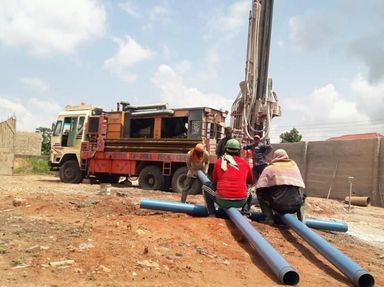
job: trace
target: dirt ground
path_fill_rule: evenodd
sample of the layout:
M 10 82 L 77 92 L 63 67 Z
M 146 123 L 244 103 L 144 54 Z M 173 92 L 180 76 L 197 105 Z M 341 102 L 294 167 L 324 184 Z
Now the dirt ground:
M 10 177 L 0 176 L 0 286 L 280 286 L 278 280 L 263 260 L 253 249 L 230 221 L 216 218 L 194 218 L 189 215 L 140 209 L 139 201 L 143 198 L 178 200 L 179 195 L 167 192 L 144 191 L 134 187 L 112 187 L 112 195 L 98 195 L 101 186 L 88 184 L 71 185 L 61 183 L 54 176 L 18 175 Z M 316 231 L 373 275 L 377 286 L 384 286 L 384 209 L 373 207 L 354 207 L 349 213 L 343 203 L 331 200 L 308 198 L 307 215 L 316 218 L 343 220 L 349 224 L 348 233 L 324 232 Z M 255 222 L 251 223 L 300 274 L 300 286 L 351 286 L 347 278 L 322 256 L 292 231 L 285 227 L 273 227 Z M 196 195 L 187 199 L 195 203 L 202 203 L 202 196 Z

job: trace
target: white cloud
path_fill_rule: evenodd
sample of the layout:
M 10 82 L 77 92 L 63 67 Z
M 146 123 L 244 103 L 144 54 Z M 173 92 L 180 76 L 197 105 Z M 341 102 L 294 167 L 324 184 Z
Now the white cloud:
M 311 50 L 315 50 L 319 49 L 323 47 L 328 43 L 332 41 L 339 27 L 336 19 L 330 14 L 324 15 L 323 11 L 315 12 L 310 12 L 302 16 L 298 16 L 290 18 L 289 23 L 290 35 L 290 39 L 296 48 Z
M 31 98 L 24 102 L 18 99 L 13 99 L 11 100 L 0 96 L 0 114 L 2 118 L 0 120 L 4 120 L 11 116 L 16 116 L 16 126 L 18 131 L 34 131 L 38 127 L 51 127 L 52 122 L 56 120 L 57 115 L 62 109 L 59 105 L 51 101 L 43 100 L 39 100 L 35 98 Z
M 220 66 L 221 62 L 220 49 L 221 44 L 217 43 L 216 43 L 212 45 L 207 49 L 207 53 L 204 59 L 203 69 L 197 74 L 196 78 L 200 81 L 207 81 L 212 80 L 218 78 L 218 70 Z
M 170 8 L 163 5 L 155 5 L 155 6 L 151 8 L 149 12 L 147 17 L 148 17 L 147 23 L 142 27 L 144 30 L 151 29 L 155 23 L 168 24 L 172 22 L 172 12 Z
M 272 142 L 278 142 L 280 134 L 290 130 L 294 127 L 298 129 L 299 133 L 303 135 L 303 140 L 324 140 L 330 137 L 340 135 L 367 132 L 372 132 L 368 116 L 359 109 L 357 101 L 349 100 L 338 91 L 333 84 L 328 84 L 322 87 L 314 89 L 308 96 L 295 97 L 283 99 L 281 103 L 282 111 L 282 118 L 277 118 L 272 120 L 271 135 Z
M 384 29 L 381 30 L 369 35 L 364 35 L 353 41 L 349 45 L 349 53 L 359 59 L 367 66 L 368 70 L 368 77 L 370 82 L 377 83 L 384 78 L 384 56 L 383 58 L 384 50 Z
M 170 12 L 169 8 L 166 7 L 161 5 L 155 5 L 151 10 L 149 14 L 149 20 L 153 22 L 160 21 L 166 21 L 166 22 L 170 20 L 170 16 L 171 12 Z
M 104 32 L 104 27 L 106 19 L 106 13 L 103 6 L 95 0 L 79 0 L 75 1 L 59 0 L 52 1 L 46 0 L 36 0 L 32 1 L 26 0 L 2 0 L 0 3 L 0 42 L 11 47 L 24 47 L 33 54 L 43 55 L 47 55 L 55 53 L 73 53 L 80 44 L 93 38 L 102 36 Z
M 184 83 L 183 79 L 170 66 L 164 65 L 160 65 L 152 81 L 161 91 L 161 97 L 163 101 L 167 103 L 172 107 L 200 107 L 205 106 L 218 109 L 230 110 L 232 103 L 232 99 L 227 99 L 219 95 L 210 93 L 205 93 L 195 88 L 187 87 Z
M 358 110 L 368 116 L 372 120 L 383 120 L 384 116 L 384 84 L 383 82 L 375 84 L 372 84 L 365 80 L 361 77 L 359 77 L 353 81 L 351 85 L 352 90 L 358 95 Z
M 118 4 L 120 8 L 124 10 L 127 14 L 135 18 L 141 17 L 140 16 L 137 6 L 131 1 L 127 1 L 127 2 Z
M 175 70 L 179 73 L 183 74 L 189 71 L 190 71 L 191 67 L 191 63 L 187 60 L 183 60 L 175 64 Z
M 250 8 L 250 1 L 241 0 L 237 2 L 230 5 L 224 15 L 222 11 L 218 14 L 212 17 L 212 18 L 208 23 L 208 28 L 213 36 L 219 33 L 227 37 L 231 37 L 238 33 L 243 27 L 248 24 L 248 15 Z
M 349 101 L 343 97 L 335 88 L 333 84 L 327 84 L 326 86 L 319 88 L 313 90 L 311 94 L 307 97 L 296 98 L 296 99 L 285 100 L 283 104 L 284 109 L 300 112 L 303 120 L 307 123 L 345 122 L 350 121 L 367 120 L 366 116 L 359 112 L 356 103 L 352 101 Z
M 210 81 L 218 78 L 219 70 L 222 66 L 223 61 L 222 56 L 225 50 L 225 47 L 232 47 L 234 39 L 241 31 L 246 31 L 248 23 L 248 14 L 251 7 L 249 0 L 238 0 L 237 2 L 225 7 L 226 10 L 217 9 L 217 11 L 211 16 L 205 28 L 206 32 L 206 40 L 209 42 L 206 54 L 202 68 L 196 75 L 196 79 L 199 81 Z
M 109 71 L 115 74 L 120 78 L 125 81 L 129 83 L 135 82 L 137 76 L 129 70 L 133 66 L 138 63 L 142 61 L 150 59 L 153 55 L 152 51 L 144 48 L 132 38 L 126 35 L 124 39 L 114 38 L 114 42 L 116 42 L 118 46 L 118 50 L 115 56 L 104 61 L 104 68 Z
M 1 120 L 5 120 L 4 119 L 26 111 L 25 107 L 21 104 L 22 103 L 12 101 L 5 98 L 0 97 L 0 111 L 1 111 L 0 115 L 5 116 L 5 118 L 1 118 Z
M 41 93 L 45 93 L 49 90 L 49 86 L 46 82 L 39 78 L 31 77 L 24 77 L 19 80 L 25 85 L 30 88 L 34 91 Z
M 161 47 L 161 54 L 165 60 L 169 61 L 171 59 L 172 55 L 172 51 L 168 45 L 164 44 L 162 44 Z

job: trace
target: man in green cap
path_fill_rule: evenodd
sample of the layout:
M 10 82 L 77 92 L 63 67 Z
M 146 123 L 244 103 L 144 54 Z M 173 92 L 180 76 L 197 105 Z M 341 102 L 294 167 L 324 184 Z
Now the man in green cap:
M 232 207 L 237 208 L 243 208 L 244 206 L 249 204 L 252 198 L 250 194 L 248 193 L 247 184 L 252 184 L 253 178 L 249 164 L 243 159 L 240 156 L 241 144 L 235 139 L 229 139 L 225 146 L 225 154 L 219 159 L 215 163 L 212 176 L 212 183 L 217 187 L 213 188 L 210 186 L 203 186 L 203 192 L 209 214 L 214 216 L 216 211 L 214 205 L 215 201 L 221 208 L 228 208 Z

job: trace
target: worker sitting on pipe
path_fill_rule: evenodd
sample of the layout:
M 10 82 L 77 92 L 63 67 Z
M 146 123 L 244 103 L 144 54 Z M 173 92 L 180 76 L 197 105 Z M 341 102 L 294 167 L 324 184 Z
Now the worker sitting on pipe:
M 283 213 L 297 213 L 298 220 L 303 221 L 304 217 L 304 208 L 305 194 L 299 190 L 305 187 L 299 168 L 293 160 L 289 159 L 287 152 L 282 149 L 278 149 L 273 153 L 273 158 L 269 165 L 262 172 L 256 186 L 256 192 L 262 213 L 266 216 L 265 223 L 270 224 L 274 224 L 273 212 Z
M 225 154 L 219 159 L 215 163 L 213 171 L 211 184 L 205 184 L 203 187 L 203 192 L 209 215 L 215 215 L 216 211 L 214 203 L 216 202 L 221 208 L 243 208 L 250 205 L 252 198 L 251 194 L 248 194 L 247 188 L 247 184 L 252 184 L 253 178 L 249 164 L 243 159 L 240 156 L 241 144 L 235 139 L 229 139 L 225 146 Z

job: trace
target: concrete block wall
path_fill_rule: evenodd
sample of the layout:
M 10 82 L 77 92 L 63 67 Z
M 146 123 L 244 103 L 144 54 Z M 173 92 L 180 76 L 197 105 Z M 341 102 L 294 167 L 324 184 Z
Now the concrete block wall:
M 362 140 L 330 141 L 293 143 L 273 145 L 274 150 L 278 148 L 284 148 L 288 153 L 290 157 L 296 161 L 300 169 L 306 185 L 306 192 L 309 196 L 326 197 L 332 184 L 330 194 L 330 198 L 339 199 L 344 199 L 349 193 L 350 184 L 348 178 L 350 176 L 354 177 L 352 186 L 354 195 L 369 196 L 373 205 L 380 206 L 384 206 L 384 144 L 382 139 L 364 139 Z
M 40 133 L 26 132 L 16 132 L 15 147 L 15 154 L 17 155 L 36 156 L 40 156 L 41 154 L 42 136 Z
M 11 175 L 13 174 L 13 170 L 14 154 L 12 149 L 8 148 L 1 148 L 0 146 L 0 175 Z
M 0 122 L 0 175 L 13 175 L 14 150 L 14 145 L 16 130 L 16 118 L 11 118 L 5 121 Z
M 381 203 L 380 207 L 381 206 L 384 206 L 384 138 L 380 138 L 378 146 L 379 146 L 379 150 L 378 151 L 379 155 L 377 156 L 378 160 L 377 167 L 378 188 L 377 193 L 377 199 L 376 201 Z

